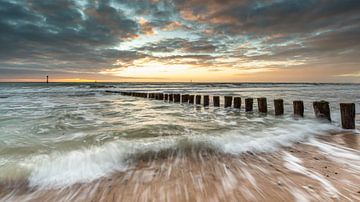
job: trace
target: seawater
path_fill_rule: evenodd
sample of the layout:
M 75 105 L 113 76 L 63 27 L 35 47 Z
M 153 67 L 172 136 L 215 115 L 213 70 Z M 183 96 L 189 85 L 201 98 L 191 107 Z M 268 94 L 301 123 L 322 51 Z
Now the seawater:
M 339 102 L 355 102 L 359 112 L 360 107 L 360 84 L 285 84 L 263 83 L 202 83 L 198 84 L 188 83 L 103 83 L 99 84 L 43 83 L 1 83 L 0 88 L 0 181 L 13 180 L 28 180 L 30 186 L 51 187 L 62 187 L 81 182 L 86 183 L 118 171 L 125 171 L 134 156 L 147 153 L 155 153 L 169 150 L 178 151 L 194 148 L 202 148 L 235 155 L 245 152 L 272 152 L 283 146 L 289 146 L 295 142 L 305 141 L 314 136 L 340 131 Z M 250 97 L 268 97 L 269 115 L 265 116 L 256 113 L 256 100 L 254 107 L 255 113 L 246 113 L 242 110 L 195 106 L 186 104 L 178 104 L 133 97 L 122 96 L 118 94 L 105 93 L 105 90 L 199 94 L 239 96 L 243 98 Z M 333 122 L 329 124 L 316 120 L 313 115 L 312 101 L 325 100 L 330 102 Z M 294 119 L 292 115 L 292 100 L 303 100 L 305 104 L 305 119 Z M 285 105 L 285 115 L 281 117 L 273 116 L 273 102 L 274 98 L 283 98 Z M 357 126 L 360 126 L 359 113 L 357 113 Z

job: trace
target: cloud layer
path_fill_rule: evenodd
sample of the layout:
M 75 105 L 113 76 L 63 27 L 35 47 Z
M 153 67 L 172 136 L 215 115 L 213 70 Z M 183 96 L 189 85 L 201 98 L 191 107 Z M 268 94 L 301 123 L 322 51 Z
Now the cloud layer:
M 356 0 L 214 0 L 207 1 L 199 0 L 124 0 L 88 1 L 62 0 L 57 1 L 27 0 L 5 0 L 0 2 L 0 80 L 28 78 L 38 78 L 39 75 L 50 74 L 65 78 L 72 77 L 105 80 L 123 79 L 121 72 L 129 68 L 144 67 L 148 64 L 157 64 L 170 67 L 182 65 L 195 70 L 201 69 L 209 72 L 220 71 L 227 72 L 231 81 L 251 73 L 255 74 L 249 81 L 256 80 L 256 74 L 260 75 L 258 81 L 267 81 L 266 76 L 258 74 L 265 71 L 272 82 L 271 76 L 278 79 L 281 72 L 301 72 L 305 75 L 311 72 L 326 72 L 318 77 L 319 81 L 360 81 L 358 74 L 360 67 L 360 1 Z M 290 76 L 288 81 L 307 80 L 307 78 L 294 79 Z M 311 77 L 311 81 L 316 80 L 317 77 Z

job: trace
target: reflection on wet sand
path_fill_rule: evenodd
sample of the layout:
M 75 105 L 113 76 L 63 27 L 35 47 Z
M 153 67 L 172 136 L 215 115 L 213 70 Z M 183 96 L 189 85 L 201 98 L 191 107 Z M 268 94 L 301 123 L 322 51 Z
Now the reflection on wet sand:
M 360 164 L 359 135 L 341 134 L 332 136 L 324 136 L 320 139 L 312 139 L 306 143 L 298 143 L 290 147 L 282 149 L 274 153 L 248 153 L 237 156 L 228 155 L 205 149 L 199 150 L 195 149 L 183 151 L 169 151 L 158 153 L 144 154 L 137 157 L 127 171 L 116 173 L 90 183 L 73 185 L 66 188 L 47 190 L 27 187 L 26 183 L 8 184 L 3 184 L 0 189 L 1 200 L 22 201 L 121 201 L 253 201 L 360 201 Z

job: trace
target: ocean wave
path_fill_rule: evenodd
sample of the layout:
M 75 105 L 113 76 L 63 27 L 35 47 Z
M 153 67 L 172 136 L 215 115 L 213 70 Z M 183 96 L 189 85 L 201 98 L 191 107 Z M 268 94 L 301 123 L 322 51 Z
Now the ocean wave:
M 139 158 L 154 158 L 160 154 L 165 155 L 179 154 L 185 152 L 190 152 L 195 153 L 204 151 L 207 152 L 216 152 L 233 155 L 244 153 L 272 152 L 281 147 L 288 146 L 296 142 L 306 141 L 307 139 L 317 135 L 326 134 L 331 131 L 338 130 L 338 128 L 329 124 L 324 124 L 314 121 L 304 120 L 297 123 L 292 123 L 287 125 L 272 127 L 249 134 L 244 130 L 239 129 L 230 131 L 223 133 L 216 132 L 205 134 L 192 133 L 182 136 L 171 136 L 140 139 L 115 139 L 102 145 L 84 147 L 80 149 L 66 152 L 55 152 L 48 154 L 35 155 L 18 164 L 29 173 L 28 178 L 30 186 L 46 188 L 69 186 L 78 183 L 86 183 L 111 174 L 112 172 L 125 171 L 135 161 Z

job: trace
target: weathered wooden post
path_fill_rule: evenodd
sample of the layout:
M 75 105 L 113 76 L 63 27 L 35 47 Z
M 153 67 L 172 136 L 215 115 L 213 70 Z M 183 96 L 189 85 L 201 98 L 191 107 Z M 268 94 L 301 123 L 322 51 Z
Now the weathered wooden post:
M 331 121 L 331 117 L 329 103 L 325 101 L 315 101 L 317 102 L 313 102 L 313 106 L 315 114 L 316 117 L 319 118 L 326 119 L 330 121 Z
M 165 94 L 165 101 L 169 101 L 168 100 L 169 95 L 167 94 Z
M 181 101 L 182 99 L 182 103 L 188 103 L 188 96 L 190 95 L 186 94 L 183 94 L 182 97 Z
M 194 95 L 189 95 L 189 104 L 194 104 Z
M 209 106 L 209 95 L 204 95 L 203 97 L 204 99 L 204 104 L 203 102 L 204 107 Z
M 258 111 L 261 113 L 267 113 L 267 99 L 263 97 L 261 98 L 257 98 L 258 107 Z
M 245 101 L 245 111 L 248 112 L 253 111 L 253 98 L 246 98 Z
M 347 129 L 355 129 L 355 104 L 353 103 L 340 103 L 341 119 L 342 124 L 342 128 Z
M 304 105 L 303 101 L 299 100 L 295 100 L 294 102 L 293 100 L 293 106 L 294 116 L 304 117 Z
M 175 94 L 174 97 L 174 102 L 178 102 L 176 103 L 180 102 L 180 94 Z
M 173 102 L 174 98 L 174 94 L 169 94 L 169 102 Z
M 224 96 L 224 107 L 227 108 L 232 106 L 232 96 Z
M 159 93 L 159 100 L 164 100 L 164 94 L 163 93 Z
M 234 108 L 240 109 L 241 107 L 241 98 L 239 97 L 234 97 Z
M 275 99 L 274 102 L 275 115 L 277 116 L 285 114 L 284 113 L 284 106 L 283 99 Z
M 199 105 L 201 104 L 201 95 L 196 95 L 195 100 L 196 98 L 196 104 Z
M 218 96 L 213 96 L 213 103 L 214 107 L 220 107 L 220 97 Z

